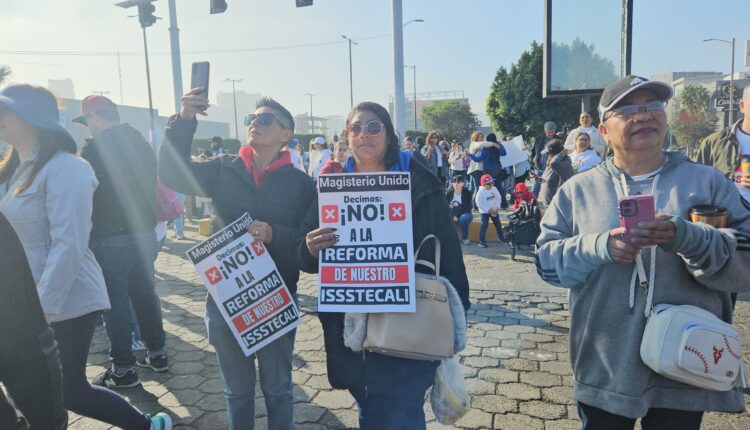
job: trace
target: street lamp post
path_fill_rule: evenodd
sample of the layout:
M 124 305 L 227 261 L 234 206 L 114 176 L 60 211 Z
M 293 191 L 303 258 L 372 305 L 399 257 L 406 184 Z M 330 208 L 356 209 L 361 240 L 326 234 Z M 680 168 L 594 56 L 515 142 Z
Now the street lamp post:
M 734 123 L 734 74 L 735 52 L 735 38 L 733 37 L 731 41 L 716 38 L 704 39 L 704 42 L 713 41 L 717 41 L 725 43 L 731 45 L 731 69 L 729 95 L 729 127 Z
M 417 102 L 416 79 L 416 65 L 405 65 L 404 68 L 411 68 L 413 72 L 413 105 L 414 127 L 414 131 L 418 130 L 417 121 Z
M 305 95 L 309 97 L 310 101 L 310 132 L 311 134 L 315 134 L 314 120 L 313 117 L 313 97 L 319 95 L 318 93 L 306 93 Z
M 234 117 L 235 127 L 235 135 L 237 140 L 239 141 L 238 132 L 237 110 L 236 101 L 236 93 L 235 84 L 243 81 L 241 80 L 243 79 L 235 79 L 227 78 L 223 81 L 227 82 L 231 82 L 232 83 L 233 95 Z
M 343 34 L 342 37 L 348 41 L 349 49 L 349 57 L 350 91 L 350 108 L 353 108 L 353 82 L 352 59 L 352 44 L 359 45 L 351 39 Z
M 404 114 L 404 106 L 405 102 L 404 95 L 404 71 L 403 48 L 403 28 L 413 22 L 424 22 L 424 19 L 412 19 L 405 23 L 403 22 L 402 5 L 402 0 L 392 0 L 392 29 L 393 39 L 394 67 L 394 125 L 398 134 L 403 137 L 405 133 L 404 125 L 405 121 Z

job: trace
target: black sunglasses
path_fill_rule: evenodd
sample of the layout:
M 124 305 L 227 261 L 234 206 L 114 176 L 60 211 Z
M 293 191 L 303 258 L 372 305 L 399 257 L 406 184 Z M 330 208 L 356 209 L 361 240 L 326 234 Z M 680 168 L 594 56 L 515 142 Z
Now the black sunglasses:
M 264 126 L 268 126 L 272 124 L 275 119 L 283 128 L 287 129 L 289 128 L 279 117 L 274 114 L 270 112 L 264 112 L 259 114 L 248 114 L 244 119 L 244 125 L 248 127 L 255 122 L 257 125 Z
M 348 131 L 352 136 L 357 137 L 365 131 L 372 136 L 376 136 L 383 132 L 384 124 L 377 120 L 370 120 L 365 126 L 358 122 L 351 123 L 348 128 Z

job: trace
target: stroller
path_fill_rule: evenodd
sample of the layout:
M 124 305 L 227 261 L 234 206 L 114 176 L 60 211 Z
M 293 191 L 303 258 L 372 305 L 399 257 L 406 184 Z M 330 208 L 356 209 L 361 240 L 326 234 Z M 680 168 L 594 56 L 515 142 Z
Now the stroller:
M 534 203 L 531 205 L 523 204 L 518 209 L 508 216 L 509 222 L 507 230 L 508 238 L 508 242 L 510 246 L 511 259 L 515 262 L 516 248 L 522 246 L 535 246 L 536 241 L 541 232 L 540 225 L 541 213 L 537 205 Z

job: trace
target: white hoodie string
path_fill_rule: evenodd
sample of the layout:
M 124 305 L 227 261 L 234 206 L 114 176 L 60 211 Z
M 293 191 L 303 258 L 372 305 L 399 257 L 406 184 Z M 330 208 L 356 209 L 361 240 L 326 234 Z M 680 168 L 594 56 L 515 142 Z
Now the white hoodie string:
M 642 259 L 642 255 L 640 249 L 636 257 L 635 266 L 631 278 L 630 288 L 629 305 L 630 309 L 634 309 L 636 277 L 640 279 L 640 286 L 647 290 L 647 299 L 644 311 L 644 315 L 647 319 L 650 315 L 652 305 L 655 280 L 656 260 L 656 246 L 649 247 L 650 253 L 650 271 L 647 279 Z M 625 179 L 625 175 L 621 173 L 620 176 L 622 193 L 618 188 L 616 179 L 612 178 L 615 185 L 615 190 L 619 197 L 625 196 L 626 198 L 629 194 L 629 188 Z M 652 194 L 655 202 L 656 198 L 655 193 L 660 174 L 657 174 L 654 178 L 652 186 Z

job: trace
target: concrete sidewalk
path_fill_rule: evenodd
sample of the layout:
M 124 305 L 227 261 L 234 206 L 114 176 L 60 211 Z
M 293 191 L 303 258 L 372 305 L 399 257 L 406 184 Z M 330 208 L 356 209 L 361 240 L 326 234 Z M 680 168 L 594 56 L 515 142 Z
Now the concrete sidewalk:
M 510 260 L 507 245 L 493 244 L 485 250 L 473 244 L 464 246 L 465 261 L 471 284 L 473 305 L 470 311 L 469 345 L 461 356 L 466 383 L 472 398 L 473 409 L 454 427 L 466 429 L 578 429 L 580 424 L 572 397 L 572 375 L 567 351 L 569 321 L 565 291 L 542 283 L 535 271 L 532 254 L 521 250 L 515 263 Z M 213 349 L 208 343 L 203 319 L 205 292 L 184 252 L 198 241 L 194 224 L 187 224 L 188 240 L 176 241 L 169 238 L 157 262 L 158 290 L 161 296 L 171 367 L 169 372 L 160 374 L 140 369 L 143 386 L 118 391 L 144 412 L 153 413 L 165 410 L 175 418 L 176 428 L 207 429 L 226 429 L 226 420 L 222 381 Z M 357 414 L 353 398 L 345 391 L 331 389 L 327 381 L 321 327 L 316 316 L 316 277 L 303 274 L 299 284 L 299 296 L 304 322 L 297 332 L 294 362 L 295 417 L 299 430 L 357 428 Z M 711 414 L 704 419 L 703 429 L 750 429 L 750 414 Z M 89 358 L 88 377 L 93 378 L 102 372 L 107 362 L 107 340 L 99 328 Z M 743 333 L 744 339 L 750 340 L 750 302 L 739 301 L 735 324 Z M 71 414 L 71 429 L 105 429 L 109 426 Z M 256 388 L 257 429 L 266 429 L 265 408 L 259 387 Z M 428 428 L 449 428 L 435 422 L 427 402 L 424 408 L 430 421 Z M 750 352 L 745 349 L 745 362 L 750 365 Z

